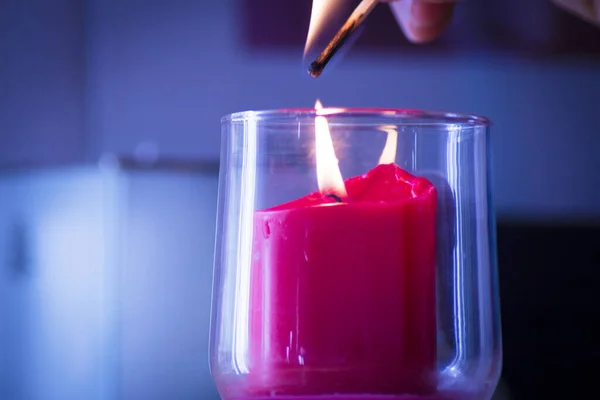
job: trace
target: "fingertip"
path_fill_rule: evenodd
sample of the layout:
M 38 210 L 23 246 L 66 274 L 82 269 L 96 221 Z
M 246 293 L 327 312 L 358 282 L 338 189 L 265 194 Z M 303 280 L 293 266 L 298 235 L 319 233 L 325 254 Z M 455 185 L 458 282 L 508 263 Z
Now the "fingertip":
M 411 11 L 411 17 L 409 28 L 413 33 L 413 38 L 416 38 L 417 43 L 428 43 L 433 41 L 439 37 L 445 30 L 449 24 L 452 18 L 454 9 L 454 4 L 449 3 L 441 4 L 425 3 L 417 1 L 413 3 Z
M 454 8 L 454 4 L 450 3 L 428 3 L 417 0 L 400 0 L 390 3 L 389 5 L 400 27 L 409 41 L 420 44 L 432 42 L 445 30 L 452 18 Z
M 424 27 L 427 26 L 440 26 L 448 23 L 453 15 L 454 5 L 453 3 L 431 3 L 417 0 L 412 2 L 411 9 L 411 20 L 413 24 Z
M 436 40 L 441 34 L 444 30 L 446 26 L 421 27 L 415 26 L 411 26 L 408 30 L 410 31 L 410 35 L 407 35 L 407 38 L 412 42 L 416 44 L 425 44 L 430 43 Z

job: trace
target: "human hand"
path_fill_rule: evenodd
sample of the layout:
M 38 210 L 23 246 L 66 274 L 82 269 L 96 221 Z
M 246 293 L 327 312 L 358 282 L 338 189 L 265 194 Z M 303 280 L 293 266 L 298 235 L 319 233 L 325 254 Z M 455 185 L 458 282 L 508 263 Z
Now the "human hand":
M 600 0 L 553 0 L 554 3 L 560 7 L 588 21 L 600 26 Z
M 429 42 L 437 38 L 447 26 L 451 20 L 455 4 L 462 0 L 379 0 L 388 3 L 398 23 L 408 39 L 413 42 L 418 43 L 424 43 Z
M 409 40 L 416 43 L 422 43 L 429 42 L 437 38 L 443 31 L 451 21 L 455 4 L 462 0 L 379 0 L 389 4 L 400 26 Z M 590 22 L 600 26 L 600 0 L 551 0 L 558 6 Z

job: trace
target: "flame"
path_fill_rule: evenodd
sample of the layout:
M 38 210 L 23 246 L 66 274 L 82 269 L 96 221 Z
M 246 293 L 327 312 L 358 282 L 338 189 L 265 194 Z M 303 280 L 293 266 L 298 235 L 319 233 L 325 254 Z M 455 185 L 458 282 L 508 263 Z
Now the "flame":
M 316 163 L 318 187 L 321 192 L 328 191 L 333 192 L 340 197 L 347 197 L 347 193 L 336 155 L 331 136 L 327 120 L 319 111 L 324 108 L 318 99 L 315 104 L 315 108 L 317 111 L 317 115 L 315 119 L 315 134 L 316 156 Z
M 310 22 L 304 52 L 304 56 L 306 56 L 308 52 L 314 45 L 317 39 L 325 27 L 330 23 L 332 18 L 341 12 L 345 5 L 347 0 L 313 0 Z
M 396 154 L 397 147 L 398 133 L 395 126 L 390 125 L 388 126 L 383 126 L 381 129 L 382 131 L 387 132 L 387 137 L 385 145 L 379 160 L 379 164 L 391 164 L 395 162 Z

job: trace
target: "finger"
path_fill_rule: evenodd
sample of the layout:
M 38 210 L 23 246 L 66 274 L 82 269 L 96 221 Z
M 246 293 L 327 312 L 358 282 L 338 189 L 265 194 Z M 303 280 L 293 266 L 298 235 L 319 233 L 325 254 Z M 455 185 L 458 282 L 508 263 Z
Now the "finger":
M 456 3 L 464 1 L 465 0 L 420 0 L 421 2 L 430 3 Z M 401 0 L 379 0 L 380 2 L 385 3 L 389 3 L 403 1 Z M 581 0 L 584 1 L 586 0 Z M 565 0 L 567 1 L 569 0 Z
M 454 6 L 454 2 L 436 3 L 420 0 L 398 0 L 390 2 L 390 6 L 400 26 L 408 39 L 413 42 L 418 43 L 422 43 L 429 42 L 437 38 L 449 23 L 453 14 Z
M 600 0 L 553 0 L 554 3 L 560 7 L 570 12 L 579 16 L 584 19 L 597 24 L 600 24 Z

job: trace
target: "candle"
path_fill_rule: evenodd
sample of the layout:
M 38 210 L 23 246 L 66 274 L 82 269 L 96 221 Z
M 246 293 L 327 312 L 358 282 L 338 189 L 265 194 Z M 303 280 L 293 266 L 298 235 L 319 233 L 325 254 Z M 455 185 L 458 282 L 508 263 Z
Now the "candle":
M 317 151 L 317 167 L 321 189 L 302 198 L 254 213 L 253 260 L 251 265 L 247 394 L 255 396 L 351 393 L 392 394 L 428 394 L 435 389 L 436 353 L 435 275 L 436 190 L 428 180 L 412 175 L 393 163 L 380 164 L 364 175 L 347 179 L 342 185 L 330 182 L 341 179 L 336 163 L 319 161 L 319 152 L 331 161 L 333 146 L 326 140 Z M 317 145 L 324 140 L 318 135 L 326 130 L 326 121 L 317 118 Z M 329 173 L 318 166 L 329 165 Z

